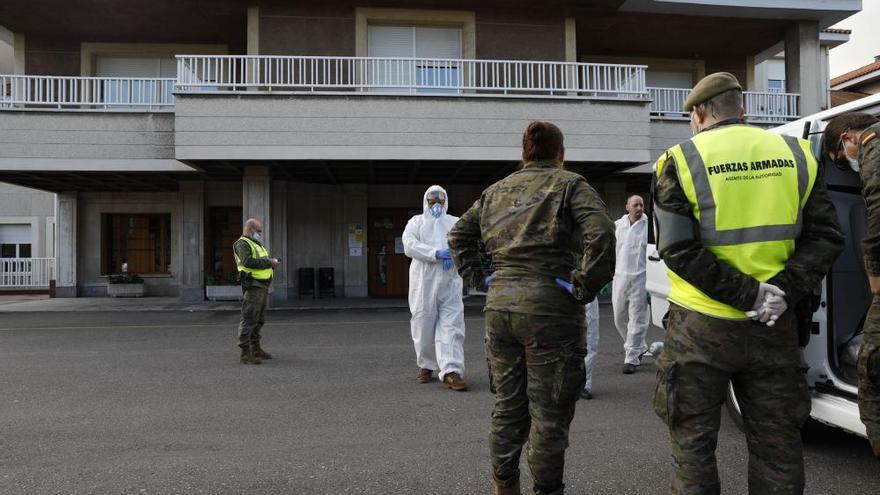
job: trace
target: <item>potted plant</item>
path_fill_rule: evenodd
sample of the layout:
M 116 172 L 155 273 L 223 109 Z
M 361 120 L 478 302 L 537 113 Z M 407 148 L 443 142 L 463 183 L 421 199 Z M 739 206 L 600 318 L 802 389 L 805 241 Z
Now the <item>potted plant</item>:
M 145 289 L 144 280 L 136 274 L 128 273 L 127 268 L 127 264 L 124 263 L 122 267 L 123 274 L 111 275 L 108 278 L 108 295 L 111 297 L 143 297 L 145 293 Z
M 242 292 L 237 273 L 218 273 L 206 276 L 206 299 L 213 301 L 236 301 L 242 299 Z

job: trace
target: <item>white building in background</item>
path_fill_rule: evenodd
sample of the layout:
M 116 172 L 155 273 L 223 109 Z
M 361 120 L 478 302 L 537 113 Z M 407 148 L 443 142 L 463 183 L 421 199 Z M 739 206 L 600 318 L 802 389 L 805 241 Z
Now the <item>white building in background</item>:
M 820 110 L 825 104 L 822 30 L 862 9 L 860 0 L 781 0 L 761 2 L 738 0 L 561 0 L 533 9 L 523 4 L 494 0 L 457 2 L 455 11 L 428 0 L 365 2 L 333 0 L 317 3 L 268 0 L 184 0 L 156 3 L 152 13 L 117 9 L 111 0 L 72 0 L 38 11 L 26 0 L 0 2 L 0 22 L 12 36 L 12 73 L 0 76 L 0 181 L 58 194 L 55 207 L 57 282 L 59 296 L 104 295 L 108 278 L 125 264 L 146 278 L 148 294 L 203 300 L 206 284 L 227 284 L 236 271 L 230 248 L 246 217 L 262 218 L 270 251 L 285 262 L 276 275 L 276 299 L 293 298 L 309 282 L 308 271 L 315 268 L 320 283 L 334 285 L 336 295 L 386 297 L 406 295 L 408 262 L 398 246 L 404 224 L 419 207 L 425 186 L 442 183 L 451 193 L 450 213 L 461 214 L 486 186 L 516 169 L 522 132 L 531 119 L 557 122 L 566 136 L 567 166 L 585 175 L 605 199 L 614 215 L 621 214 L 627 194 L 649 192 L 649 176 L 630 173 L 691 134 L 681 103 L 694 83 L 709 72 L 729 71 L 745 83 L 748 119 L 769 126 Z M 784 50 L 785 93 L 760 85 L 755 64 Z M 101 23 L 82 13 L 100 12 Z
M 31 270 L 33 265 L 11 261 L 36 258 L 55 259 L 54 242 L 54 215 L 55 199 L 52 193 L 0 182 L 0 295 L 4 290 L 43 287 L 43 281 L 37 281 L 37 287 L 24 285 L 34 281 L 18 277 L 12 278 L 11 273 L 24 266 Z M 0 73 L 14 73 L 14 34 L 7 29 L 0 27 Z M 1 139 L 3 135 L 15 131 L 2 126 L 0 130 L 0 146 L 7 141 Z

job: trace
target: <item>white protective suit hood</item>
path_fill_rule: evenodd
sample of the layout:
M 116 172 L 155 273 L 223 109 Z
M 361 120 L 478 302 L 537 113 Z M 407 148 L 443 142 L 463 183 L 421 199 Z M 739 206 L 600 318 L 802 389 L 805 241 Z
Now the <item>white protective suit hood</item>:
M 440 217 L 442 218 L 447 215 L 449 203 L 449 198 L 447 193 L 445 189 L 438 185 L 433 185 L 428 188 L 425 193 L 423 197 L 423 214 L 429 219 L 434 220 L 432 213 L 428 204 L 428 197 L 430 193 L 435 192 L 440 192 L 445 199 L 443 205 L 443 216 Z

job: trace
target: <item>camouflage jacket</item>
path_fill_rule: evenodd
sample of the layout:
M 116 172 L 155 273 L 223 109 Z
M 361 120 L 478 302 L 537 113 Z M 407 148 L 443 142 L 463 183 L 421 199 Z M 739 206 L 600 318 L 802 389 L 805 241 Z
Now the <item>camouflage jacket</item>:
M 236 255 L 244 267 L 254 269 L 261 269 L 272 268 L 272 262 L 270 258 L 254 258 L 250 246 L 246 241 L 239 238 L 234 244 L 233 249 Z M 251 278 L 250 283 L 257 286 L 264 287 L 268 287 L 271 283 L 271 279 L 264 281 L 255 280 Z M 262 245 L 259 241 L 251 239 L 255 243 Z
M 667 247 L 660 253 L 668 268 L 713 299 L 743 311 L 751 310 L 757 296 L 759 282 L 751 276 L 743 273 L 731 265 L 719 259 L 700 243 L 698 221 L 693 217 L 692 208 L 680 184 L 674 159 L 668 154 L 659 177 L 655 177 L 655 207 L 676 214 L 690 216 L 694 222 L 694 239 L 677 242 Z M 788 304 L 791 309 L 819 284 L 843 248 L 844 237 L 838 224 L 836 212 L 828 193 L 823 170 L 820 165 L 814 187 L 802 211 L 802 228 L 800 236 L 796 241 L 795 251 L 788 260 L 783 270 L 766 282 L 785 290 Z M 662 226 L 657 236 L 663 236 Z
M 615 261 L 614 226 L 601 199 L 582 176 L 558 168 L 549 162 L 526 163 L 523 168 L 489 187 L 457 223 L 448 235 L 449 247 L 461 276 L 470 286 L 482 288 L 486 274 L 481 264 L 479 248 L 482 241 L 496 268 L 488 292 L 486 308 L 539 315 L 583 316 L 584 307 L 613 276 Z M 574 298 L 564 291 L 555 281 L 556 277 L 573 282 Z
M 860 173 L 863 185 L 863 195 L 865 199 L 867 215 L 865 236 L 863 240 L 864 259 L 866 270 L 869 275 L 876 276 L 880 275 L 880 123 L 875 125 L 863 132 L 860 138 L 861 143 L 859 156 L 859 160 L 861 169 Z

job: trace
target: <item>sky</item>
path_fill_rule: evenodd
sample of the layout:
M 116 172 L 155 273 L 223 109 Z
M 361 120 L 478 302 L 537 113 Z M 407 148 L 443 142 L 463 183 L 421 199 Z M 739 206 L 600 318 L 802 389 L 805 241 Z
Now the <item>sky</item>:
M 830 55 L 830 73 L 832 78 L 873 62 L 875 56 L 880 55 L 880 0 L 863 0 L 863 11 L 833 26 L 834 28 L 849 29 L 853 31 L 848 42 L 831 50 Z

